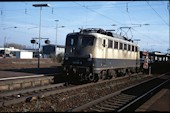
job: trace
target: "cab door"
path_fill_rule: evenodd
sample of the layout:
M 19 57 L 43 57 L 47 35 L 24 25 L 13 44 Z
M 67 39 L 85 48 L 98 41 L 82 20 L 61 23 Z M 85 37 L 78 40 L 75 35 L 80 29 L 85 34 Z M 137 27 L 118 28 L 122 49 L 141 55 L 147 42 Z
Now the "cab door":
M 107 51 L 107 42 L 106 38 L 103 38 L 102 41 L 102 67 L 105 67 L 106 65 Z

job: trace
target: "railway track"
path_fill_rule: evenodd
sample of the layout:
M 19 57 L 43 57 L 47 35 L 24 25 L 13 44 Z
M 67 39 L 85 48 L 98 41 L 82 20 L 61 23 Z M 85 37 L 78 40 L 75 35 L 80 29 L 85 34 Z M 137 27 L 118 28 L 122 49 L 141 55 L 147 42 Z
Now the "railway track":
M 8 110 L 12 108 L 10 107 L 6 107 L 10 105 L 14 106 L 12 105 L 18 106 L 16 105 L 22 106 L 22 103 L 20 102 L 30 102 L 34 100 L 43 100 L 40 98 L 45 98 L 50 101 L 50 95 L 55 95 L 57 94 L 55 103 L 50 103 L 53 105 L 59 102 L 58 106 L 62 105 L 60 104 L 70 103 L 74 103 L 73 100 L 77 99 L 81 99 L 79 100 L 83 101 L 83 96 L 88 97 L 90 97 L 92 91 L 93 92 L 98 93 L 102 91 L 102 90 L 106 91 L 107 88 L 109 90 L 107 91 L 114 89 L 119 90 L 122 88 L 119 86 L 124 85 L 124 88 L 126 83 L 130 84 L 132 84 L 143 81 L 142 78 L 143 77 L 146 81 L 147 79 L 156 78 L 153 76 L 154 77 L 143 75 L 139 75 L 137 78 L 135 75 L 129 77 L 127 76 L 109 80 L 101 81 L 96 83 L 92 83 L 75 86 L 75 85 L 64 86 L 64 83 L 49 85 L 45 86 L 37 87 L 26 89 L 16 91 L 12 91 L 1 93 L 0 94 L 0 108 L 6 109 Z M 75 110 L 73 108 L 78 105 L 76 104 L 74 105 L 63 107 L 61 111 L 68 111 L 68 108 L 70 111 L 70 107 L 73 111 Z M 130 95 L 127 94 L 129 97 L 129 99 L 133 99 L 137 97 L 134 96 L 130 98 Z M 124 95 L 121 95 L 121 97 L 123 98 L 122 96 L 126 96 Z M 34 107 L 35 105 L 31 106 Z M 94 96 L 95 98 L 97 97 L 95 96 Z M 131 100 L 127 100 L 130 101 L 132 101 Z M 47 104 L 44 105 L 47 106 Z M 20 105 L 18 104 L 21 103 Z
M 58 83 L 60 84 L 56 84 L 44 86 L 37 87 L 24 89 L 15 91 L 11 91 L 2 93 L 0 93 L 0 107 L 5 106 L 12 105 L 10 104 L 15 104 L 26 101 L 31 101 L 38 98 L 42 98 L 44 95 L 49 96 L 47 95 L 51 93 L 48 93 L 49 91 L 54 90 L 60 89 L 66 86 L 64 86 L 64 83 Z
M 158 91 L 162 85 L 163 85 L 169 81 L 170 79 L 169 77 L 163 75 L 158 78 L 155 78 L 151 80 L 145 81 L 139 84 L 132 86 L 129 87 L 115 93 L 110 94 L 101 98 L 95 100 L 88 103 L 72 109 L 72 110 L 69 111 L 78 112 L 110 112 L 114 111 L 118 112 L 125 111 L 132 111 L 136 109 L 138 104 L 147 99 L 152 95 Z

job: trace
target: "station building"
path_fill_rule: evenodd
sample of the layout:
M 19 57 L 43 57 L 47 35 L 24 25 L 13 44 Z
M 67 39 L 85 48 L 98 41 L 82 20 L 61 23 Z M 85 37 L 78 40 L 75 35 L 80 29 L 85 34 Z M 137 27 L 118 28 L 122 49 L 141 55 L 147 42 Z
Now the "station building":
M 57 55 L 61 53 L 65 54 L 64 53 L 65 49 L 65 46 L 61 45 L 56 45 L 58 46 L 51 44 L 47 45 L 43 45 L 42 48 L 42 53 L 44 58 L 49 58 L 51 54 L 52 55 Z
M 17 49 L 13 47 L 8 47 L 10 48 L 0 48 L 0 58 L 11 58 L 26 59 L 32 59 L 33 57 L 33 53 L 37 50 L 23 50 Z

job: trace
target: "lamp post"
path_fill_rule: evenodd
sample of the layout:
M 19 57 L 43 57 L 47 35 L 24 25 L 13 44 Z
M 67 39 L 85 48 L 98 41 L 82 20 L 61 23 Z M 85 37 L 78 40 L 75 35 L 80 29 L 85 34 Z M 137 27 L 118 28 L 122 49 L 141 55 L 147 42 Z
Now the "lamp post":
M 36 7 L 40 7 L 40 17 L 39 30 L 39 41 L 38 45 L 39 43 L 38 54 L 38 67 L 39 69 L 40 59 L 40 44 L 41 36 L 40 38 L 41 34 L 41 15 L 42 7 L 49 7 L 51 5 L 47 4 L 33 4 L 32 6 Z
M 131 26 L 134 27 L 140 27 L 144 26 L 142 25 L 147 26 L 151 24 L 131 24 L 134 25 L 138 25 L 136 26 Z
M 58 28 L 63 28 L 66 26 L 60 26 L 58 27 L 58 24 L 59 20 L 55 20 L 56 24 L 56 38 L 55 42 L 56 46 L 56 55 L 57 53 L 57 32 Z
M 5 53 L 6 49 L 5 50 L 6 46 L 5 48 L 6 41 L 6 38 L 8 37 L 4 37 L 4 58 L 6 58 L 6 51 Z M 4 30 L 12 28 L 19 28 L 16 26 L 12 27 L 3 28 L 3 30 Z
M 132 41 L 136 41 L 138 45 L 138 41 L 142 41 L 139 39 L 135 39 Z
M 59 20 L 55 20 L 56 24 L 56 41 L 55 39 L 56 46 L 57 48 L 57 32 L 58 24 Z
M 4 58 L 6 58 L 6 55 L 5 50 L 6 52 L 5 48 L 6 40 L 6 36 L 4 39 Z
M 56 24 L 56 41 L 55 42 L 57 47 L 57 32 L 58 28 L 63 28 L 66 26 L 60 26 L 58 27 L 58 24 L 59 20 L 55 20 Z
M 170 55 L 170 27 L 169 28 L 169 45 L 168 52 Z M 169 1 L 167 8 L 168 6 L 169 13 L 169 17 L 170 15 L 170 2 Z M 169 21 L 169 27 L 170 25 L 170 23 Z

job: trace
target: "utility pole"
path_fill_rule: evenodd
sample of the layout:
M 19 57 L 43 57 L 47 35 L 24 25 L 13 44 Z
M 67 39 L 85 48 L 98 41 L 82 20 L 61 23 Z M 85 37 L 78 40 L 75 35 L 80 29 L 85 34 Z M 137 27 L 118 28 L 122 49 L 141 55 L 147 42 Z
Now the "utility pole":
M 47 4 L 33 4 L 32 6 L 36 7 L 40 7 L 40 16 L 39 29 L 39 41 L 38 45 L 39 43 L 38 54 L 38 69 L 40 66 L 40 51 L 41 43 L 40 45 L 41 35 L 41 17 L 42 7 L 49 7 L 51 5 Z
M 6 37 L 4 37 L 4 58 L 6 58 L 6 53 L 5 50 L 6 52 L 5 47 L 6 41 Z
M 170 55 L 170 21 L 169 23 L 169 48 L 168 51 Z M 167 7 L 169 11 L 169 17 L 170 15 L 170 2 L 168 2 L 168 6 Z
M 57 46 L 57 34 L 58 24 L 59 20 L 55 20 L 56 22 L 56 39 L 55 44 L 56 42 L 56 48 Z

